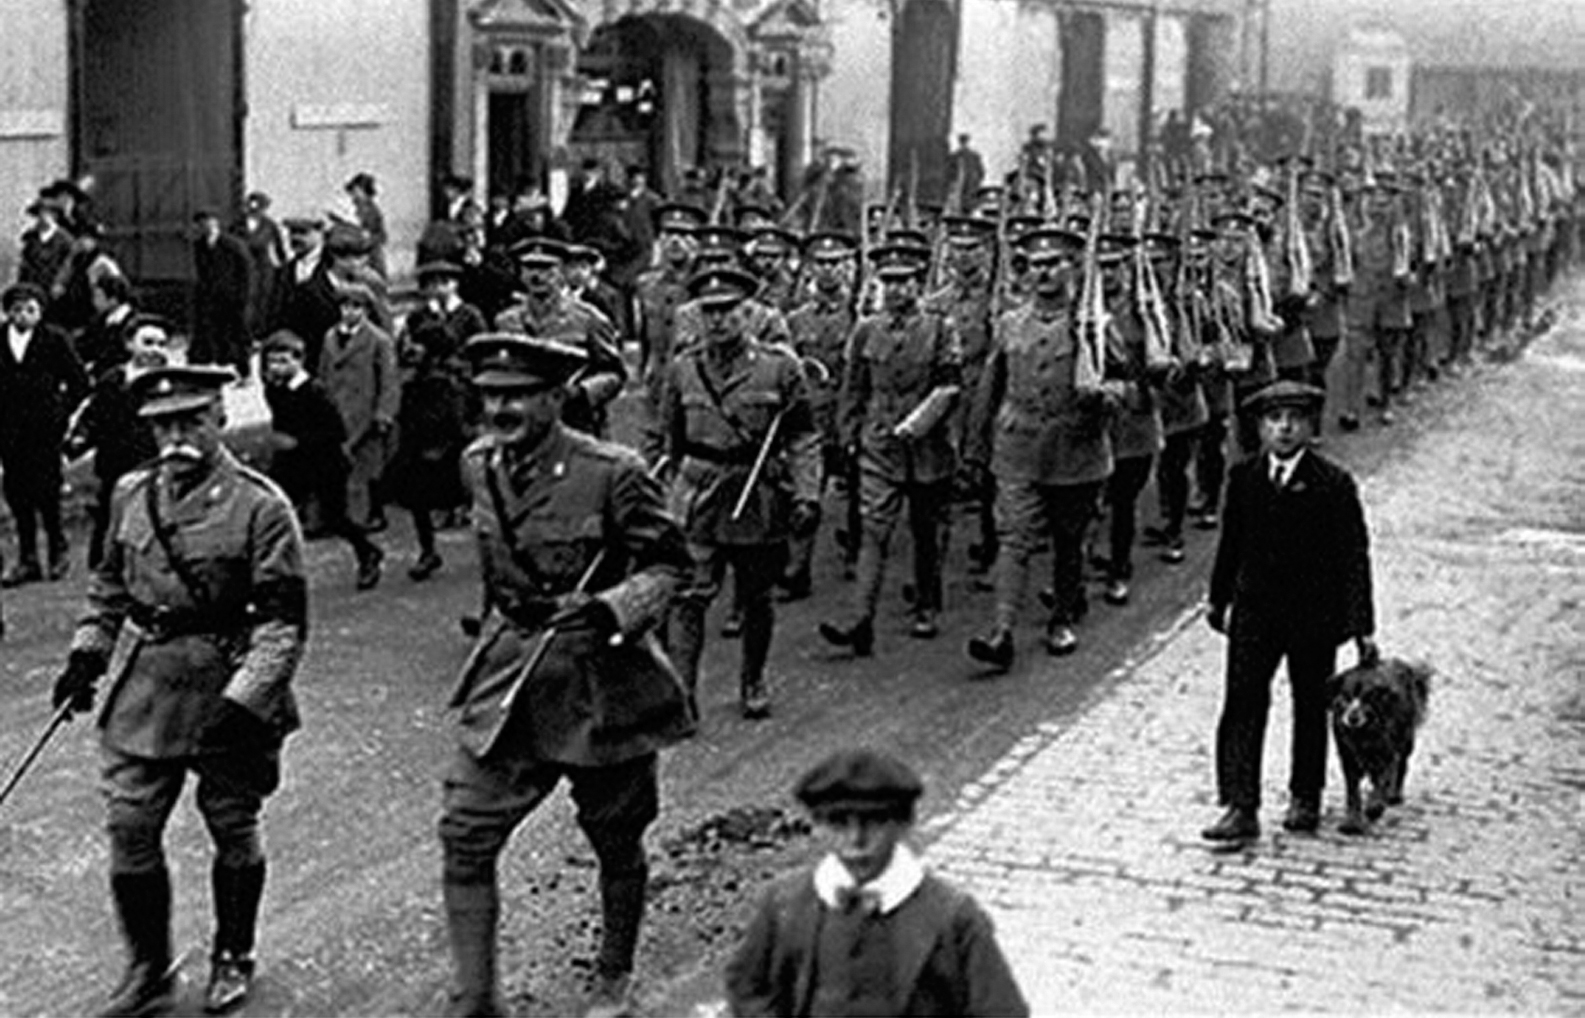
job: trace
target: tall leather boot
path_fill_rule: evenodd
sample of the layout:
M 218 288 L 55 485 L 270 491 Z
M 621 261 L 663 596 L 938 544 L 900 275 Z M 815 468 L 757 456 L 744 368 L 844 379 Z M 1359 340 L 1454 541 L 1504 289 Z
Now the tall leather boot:
M 742 640 L 742 659 L 740 677 L 740 707 L 743 718 L 750 720 L 759 720 L 768 716 L 771 709 L 771 700 L 765 677 L 765 671 L 774 630 L 774 608 L 768 597 L 763 597 L 745 606 Z
M 170 934 L 171 889 L 168 872 L 163 868 L 147 873 L 113 874 L 111 878 L 112 893 L 129 954 L 127 970 L 100 1014 L 107 1016 L 141 1016 L 158 1014 L 169 1008 L 173 1002 L 177 977 L 173 967 Z
M 251 990 L 255 968 L 254 949 L 257 917 L 266 875 L 266 864 L 261 860 L 248 866 L 230 867 L 216 863 L 211 872 L 216 922 L 210 977 L 205 997 L 205 1011 L 212 1014 L 225 1012 L 243 1003 Z
M 631 978 L 637 942 L 645 909 L 647 878 L 647 868 L 634 872 L 611 876 L 601 875 L 602 934 L 593 990 L 586 1015 L 590 1018 L 610 1018 L 633 1013 Z
M 494 882 L 462 883 L 447 881 L 442 884 L 454 969 L 454 990 L 447 1013 L 458 1018 L 474 1016 L 499 1016 L 507 1013 L 499 998 L 496 982 L 496 929 L 499 912 L 499 896 Z

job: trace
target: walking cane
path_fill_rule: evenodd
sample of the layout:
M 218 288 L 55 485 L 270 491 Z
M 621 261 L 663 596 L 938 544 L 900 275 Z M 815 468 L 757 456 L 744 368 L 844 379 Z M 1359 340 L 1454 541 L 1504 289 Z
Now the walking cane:
M 741 518 L 751 496 L 758 483 L 785 413 L 785 408 L 778 411 L 767 430 L 743 489 L 730 515 L 730 519 L 735 521 Z
M 69 700 L 58 709 L 48 725 L 12 773 L 0 795 L 0 806 L 6 801 L 59 728 L 69 720 L 73 713 L 72 705 Z

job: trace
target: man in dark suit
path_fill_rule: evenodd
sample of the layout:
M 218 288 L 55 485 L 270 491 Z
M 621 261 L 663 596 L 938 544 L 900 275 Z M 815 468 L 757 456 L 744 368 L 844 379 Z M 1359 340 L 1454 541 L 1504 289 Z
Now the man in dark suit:
M 219 363 L 232 366 L 240 378 L 249 375 L 250 338 L 247 331 L 247 316 L 252 287 L 251 257 L 243 241 L 223 231 L 219 216 L 212 210 L 201 210 L 195 214 L 196 235 L 193 248 L 196 274 L 194 293 L 194 332 L 188 360 L 193 363 Z
M 1368 531 L 1355 482 L 1348 472 L 1309 447 L 1325 393 L 1316 387 L 1284 379 L 1252 395 L 1246 404 L 1257 415 L 1262 451 L 1238 463 L 1230 473 L 1219 546 L 1211 577 L 1209 623 L 1229 638 L 1224 707 L 1217 734 L 1217 789 L 1226 813 L 1202 834 L 1210 841 L 1237 842 L 1258 838 L 1262 751 L 1272 681 L 1279 664 L 1286 658 L 1294 704 L 1289 808 L 1283 823 L 1289 831 L 1308 832 L 1318 827 L 1328 745 L 1326 681 L 1335 670 L 1337 645 L 1353 639 L 1362 665 L 1377 660 Z
M 903 761 L 873 750 L 844 750 L 827 757 L 800 780 L 794 794 L 810 812 L 819 836 L 831 849 L 817 865 L 778 880 L 767 889 L 725 974 L 729 1011 L 735 1015 L 1027 1015 L 1029 1011 L 982 907 L 970 896 L 929 872 L 906 843 L 923 783 Z
M 274 313 L 270 316 L 270 332 L 286 329 L 305 341 L 306 346 L 305 361 L 311 368 L 318 364 L 324 335 L 340 321 L 340 309 L 335 284 L 331 277 L 331 260 L 326 248 L 325 223 L 316 216 L 285 219 L 292 256 L 281 272 L 276 285 Z
M 48 542 L 50 579 L 61 579 L 68 570 L 67 545 L 61 521 L 62 447 L 70 415 L 89 391 L 89 381 L 66 335 L 41 321 L 47 301 L 43 288 L 30 283 L 18 283 L 6 289 L 0 301 L 7 322 L 0 329 L 0 466 L 6 499 L 16 523 L 19 561 L 0 580 L 7 587 L 42 580 L 37 547 L 37 528 L 42 523 Z

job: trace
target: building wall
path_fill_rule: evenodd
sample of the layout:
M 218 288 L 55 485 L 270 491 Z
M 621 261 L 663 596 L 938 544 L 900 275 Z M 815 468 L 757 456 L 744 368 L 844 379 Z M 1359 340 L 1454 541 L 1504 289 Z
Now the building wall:
M 387 256 L 394 272 L 410 269 L 416 240 L 427 218 L 429 167 L 429 28 L 426 4 L 415 0 L 259 0 L 249 6 L 244 28 L 248 112 L 244 145 L 244 186 L 271 194 L 278 217 L 333 209 L 351 215 L 343 185 L 355 172 L 368 171 L 376 177 L 390 237 Z
M 959 76 L 955 92 L 954 131 L 969 133 L 986 166 L 988 178 L 996 179 L 1013 168 L 1032 124 L 1046 124 L 1046 138 L 1054 137 L 1061 76 L 1061 59 L 1055 10 L 1046 4 L 988 2 L 984 0 L 966 0 L 961 5 Z
M 892 19 L 887 0 L 836 0 L 822 8 L 834 45 L 829 76 L 819 83 L 814 135 L 822 141 L 853 148 L 862 163 L 869 199 L 878 200 L 884 193 L 887 168 L 891 66 Z
M 17 239 L 28 222 L 23 210 L 42 185 L 69 172 L 67 108 L 67 5 L 61 0 L 5 0 L 4 31 L 0 31 L 0 284 L 9 284 L 15 277 L 18 249 Z

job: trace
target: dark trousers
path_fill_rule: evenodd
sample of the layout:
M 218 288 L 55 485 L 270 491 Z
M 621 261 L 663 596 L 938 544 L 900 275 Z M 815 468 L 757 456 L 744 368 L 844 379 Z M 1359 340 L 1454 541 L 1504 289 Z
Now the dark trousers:
M 41 524 L 45 533 L 52 562 L 64 558 L 67 548 L 61 518 L 60 495 L 62 479 L 58 440 L 52 440 L 50 436 L 39 436 L 40 447 L 48 450 L 46 455 L 19 454 L 14 451 L 0 457 L 0 471 L 3 475 L 3 492 L 15 522 L 19 560 L 22 564 L 37 566 L 38 560 L 37 532 Z
M 347 495 L 348 491 L 347 476 L 343 471 L 328 471 L 313 474 L 293 472 L 288 475 L 278 475 L 274 477 L 299 511 L 311 498 L 318 507 L 320 525 L 328 533 L 349 543 L 361 563 L 378 549 L 362 527 L 353 522 L 348 514 Z
M 774 586 L 782 576 L 787 558 L 786 543 L 746 545 L 689 545 L 694 564 L 674 602 L 668 644 L 688 691 L 696 691 L 704 643 L 704 619 L 710 605 L 720 593 L 729 565 L 734 574 L 736 603 L 742 610 L 742 659 L 740 676 L 744 683 L 758 683 L 763 676 L 774 631 L 775 608 L 772 596 Z
M 1263 747 L 1273 679 L 1279 664 L 1286 660 L 1293 700 L 1293 720 L 1289 790 L 1295 800 L 1318 803 L 1325 784 L 1328 741 L 1328 706 L 1326 684 L 1335 669 L 1336 647 L 1331 641 L 1295 638 L 1282 632 L 1278 626 L 1241 621 L 1235 605 L 1229 638 L 1224 705 L 1217 731 L 1216 760 L 1219 800 L 1222 805 L 1255 810 L 1261 803 Z
M 1094 516 L 1104 481 L 1066 485 L 1000 480 L 997 489 L 997 515 L 1000 549 L 996 570 L 996 626 L 1012 629 L 1026 594 L 1030 560 L 1044 542 L 1049 541 L 1053 552 L 1054 603 L 1050 624 L 1076 623 L 1086 610 L 1082 581 L 1084 532 Z
M 1190 484 L 1189 473 L 1194 457 L 1196 443 L 1204 426 L 1166 435 L 1164 448 L 1157 462 L 1156 473 L 1158 490 L 1163 519 L 1163 529 L 1169 537 L 1181 537 L 1187 509 Z
M 280 775 L 279 750 L 215 753 L 187 757 L 152 759 L 132 756 L 107 748 L 102 751 L 102 786 L 107 805 L 107 828 L 111 841 L 111 874 L 137 874 L 164 871 L 163 831 L 181 792 L 188 770 L 197 776 L 196 803 L 216 848 L 216 864 L 236 870 L 259 864 L 264 858 L 259 832 L 259 819 L 265 799 L 278 787 Z
M 1109 544 L 1108 577 L 1115 580 L 1130 580 L 1133 574 L 1132 551 L 1135 542 L 1138 498 L 1149 478 L 1154 459 L 1151 455 L 1116 459 L 1113 474 L 1106 481 L 1106 499 L 1109 509 Z
M 1196 446 L 1195 474 L 1202 505 L 1210 512 L 1218 512 L 1226 474 L 1226 456 L 1227 420 L 1225 416 L 1213 416 L 1202 428 Z
M 912 543 L 916 610 L 937 612 L 942 608 L 941 548 L 944 527 L 949 517 L 950 481 L 944 480 L 925 483 L 900 481 L 882 471 L 861 468 L 860 492 L 863 511 L 863 524 L 852 610 L 855 618 L 874 618 L 892 538 L 905 506 Z
M 1469 296 L 1450 296 L 1448 306 L 1450 325 L 1450 342 L 1449 359 L 1456 362 L 1468 360 L 1474 345 L 1476 326 L 1474 300 Z

